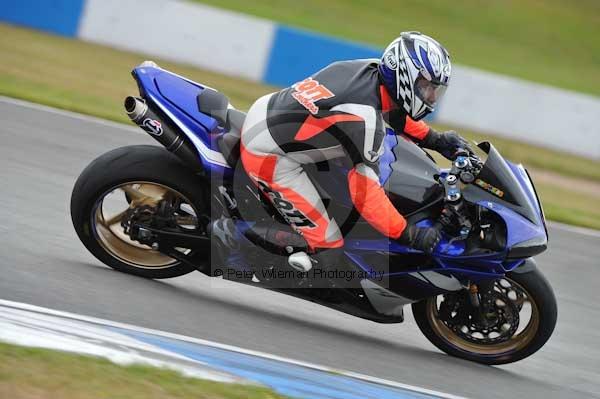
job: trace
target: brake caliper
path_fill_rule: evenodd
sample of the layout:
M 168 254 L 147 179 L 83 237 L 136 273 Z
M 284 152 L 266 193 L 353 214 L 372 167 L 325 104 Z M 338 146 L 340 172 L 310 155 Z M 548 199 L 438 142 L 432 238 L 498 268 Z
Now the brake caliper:
M 130 236 L 131 239 L 145 245 L 151 246 L 156 241 L 153 233 L 149 230 L 144 228 L 143 225 L 152 226 L 157 210 L 157 208 L 149 205 L 144 205 L 128 209 L 125 216 L 121 219 L 121 224 L 124 229 L 124 233 Z

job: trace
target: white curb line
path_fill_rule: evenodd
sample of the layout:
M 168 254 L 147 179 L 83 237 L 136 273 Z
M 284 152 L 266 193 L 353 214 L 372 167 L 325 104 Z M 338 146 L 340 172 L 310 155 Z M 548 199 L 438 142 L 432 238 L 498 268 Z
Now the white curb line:
M 116 322 L 98 318 L 45 308 L 33 305 L 0 299 L 0 306 L 28 311 L 101 325 L 130 330 L 138 332 L 216 348 L 235 352 L 281 362 L 291 364 L 325 372 L 338 374 L 368 382 L 411 391 L 424 394 L 436 396 L 446 399 L 465 399 L 464 397 L 440 392 L 415 386 L 353 372 L 341 370 L 319 365 L 270 354 L 258 351 L 250 350 L 239 347 L 162 331 Z

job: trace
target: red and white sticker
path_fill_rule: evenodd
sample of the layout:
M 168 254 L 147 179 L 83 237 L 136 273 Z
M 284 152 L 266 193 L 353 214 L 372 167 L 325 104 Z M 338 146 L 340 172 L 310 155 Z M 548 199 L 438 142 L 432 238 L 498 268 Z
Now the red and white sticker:
M 163 130 L 162 125 L 160 121 L 148 118 L 146 118 L 142 123 L 141 127 L 147 132 L 151 134 L 156 136 L 160 136 L 163 134 Z
M 306 79 L 291 86 L 296 90 L 292 93 L 292 97 L 310 112 L 313 114 L 317 114 L 320 108 L 314 103 L 323 99 L 328 99 L 334 97 L 334 94 L 328 89 L 317 81 L 311 78 Z

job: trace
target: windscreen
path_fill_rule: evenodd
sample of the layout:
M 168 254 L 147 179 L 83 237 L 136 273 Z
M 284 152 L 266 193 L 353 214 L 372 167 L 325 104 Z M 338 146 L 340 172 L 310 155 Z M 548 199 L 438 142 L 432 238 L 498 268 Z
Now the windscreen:
M 490 144 L 485 142 L 478 145 L 480 148 L 487 153 L 487 159 L 482 170 L 477 176 L 473 183 L 465 188 L 464 193 L 467 200 L 474 202 L 485 200 L 496 202 L 511 209 L 525 217 L 535 224 L 539 224 L 539 217 L 536 208 L 537 204 L 532 203 L 521 185 L 506 162 L 496 149 Z

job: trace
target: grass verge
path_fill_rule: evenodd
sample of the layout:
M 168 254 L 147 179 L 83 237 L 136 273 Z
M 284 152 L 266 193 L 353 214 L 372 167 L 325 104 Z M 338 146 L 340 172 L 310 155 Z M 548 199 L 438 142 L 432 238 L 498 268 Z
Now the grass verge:
M 129 123 L 122 108 L 122 101 L 125 96 L 137 93 L 137 88 L 129 73 L 132 67 L 149 57 L 16 27 L 0 23 L 0 52 L 4 58 L 0 66 L 0 94 L 20 98 L 61 108 L 101 117 L 120 122 Z M 509 159 L 559 174 L 600 182 L 600 161 L 594 161 L 505 139 L 492 137 L 493 144 Z M 247 109 L 254 100 L 264 94 L 276 90 L 276 88 L 191 67 L 157 60 L 165 68 L 221 90 L 231 98 L 232 103 L 241 109 Z M 567 198 L 559 186 L 549 184 L 542 194 L 543 201 L 548 204 L 547 215 L 551 218 L 568 223 L 600 228 L 600 219 L 595 212 L 598 200 L 577 192 L 569 192 L 571 200 L 563 203 L 562 199 Z M 464 132 L 470 139 L 483 140 L 486 136 L 472 132 Z
M 540 183 L 539 180 L 536 184 L 536 188 L 543 204 L 544 210 L 548 219 L 568 224 L 586 227 L 598 230 L 600 230 L 600 198 L 581 194 L 558 186 L 546 183 Z
M 470 0 L 431 0 L 424 2 L 417 0 L 383 0 L 377 1 L 349 0 L 308 0 L 302 1 L 286 0 L 194 0 L 225 8 L 340 37 L 384 47 L 402 31 L 417 30 L 435 37 L 447 47 L 454 62 L 551 85 L 592 94 L 600 95 L 600 3 L 596 0 L 514 0 L 492 1 Z
M 92 44 L 0 23 L 0 52 L 3 58 L 0 64 L 0 94 L 24 99 L 78 112 L 89 114 L 124 123 L 130 123 L 123 109 L 123 100 L 127 95 L 138 94 L 137 86 L 130 74 L 131 69 L 150 57 L 117 50 L 104 46 Z M 237 107 L 246 108 L 258 97 L 276 89 L 264 85 L 222 75 L 179 64 L 170 63 L 159 59 L 155 59 L 163 67 L 195 80 L 220 89 L 228 95 Z
M 120 366 L 103 359 L 44 349 L 21 347 L 0 342 L 0 397 L 14 399 L 44 399 L 48 398 L 75 399 L 95 399 L 100 398 L 125 399 L 201 399 L 251 399 L 284 398 L 269 389 L 252 385 L 230 384 L 185 377 L 174 371 L 138 365 Z

